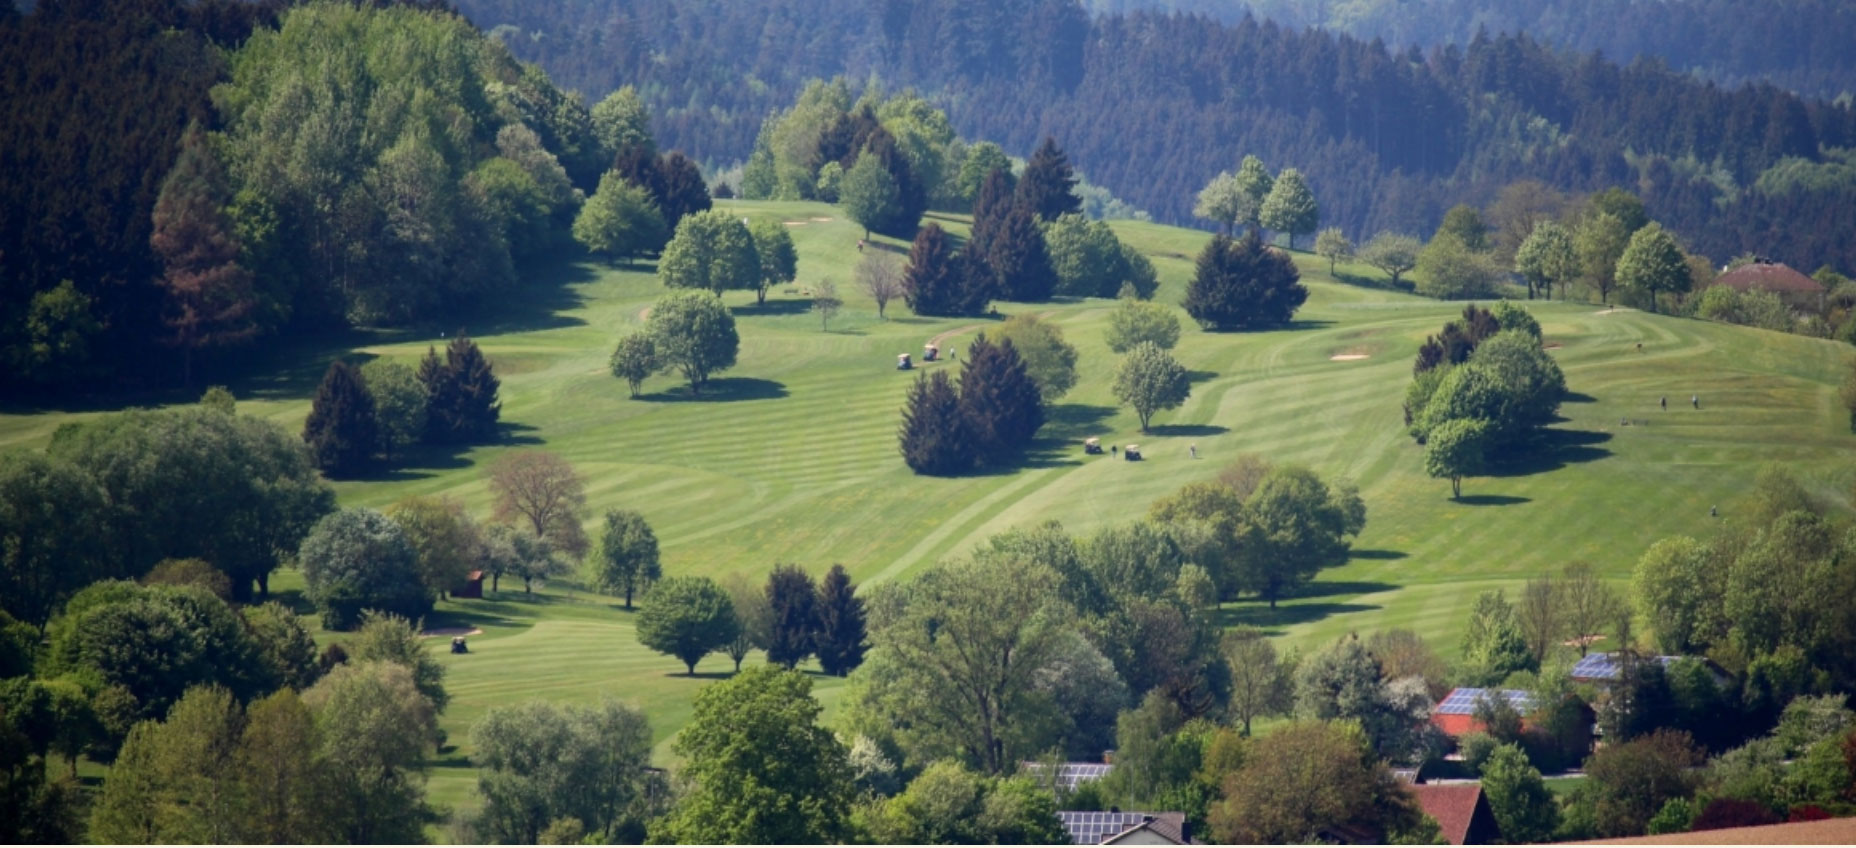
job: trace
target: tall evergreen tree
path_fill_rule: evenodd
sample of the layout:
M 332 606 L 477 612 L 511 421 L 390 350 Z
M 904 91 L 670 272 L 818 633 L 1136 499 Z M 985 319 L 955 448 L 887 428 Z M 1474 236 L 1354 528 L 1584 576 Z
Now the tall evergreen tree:
M 1017 194 L 1020 204 L 1028 206 L 1044 221 L 1051 221 L 1063 214 L 1081 211 L 1082 205 L 1074 190 L 1077 180 L 1065 154 L 1055 143 L 1054 138 L 1047 136 L 1028 162 L 1017 186 Z
M 928 189 L 913 171 L 907 154 L 887 130 L 878 125 L 869 135 L 860 157 L 873 156 L 893 178 L 898 190 L 898 206 L 895 215 L 884 224 L 872 228 L 887 235 L 899 238 L 907 238 L 913 235 L 928 204 Z
M 937 371 L 920 376 L 910 388 L 899 433 L 900 448 L 907 465 L 918 474 L 949 476 L 970 469 L 974 460 L 958 395 L 946 371 Z
M 872 230 L 881 229 L 899 213 L 901 208 L 900 191 L 893 178 L 875 157 L 860 157 L 854 165 L 846 171 L 840 184 L 839 201 L 850 218 L 864 228 L 864 237 L 868 238 Z
M 417 375 L 427 391 L 427 441 L 440 444 L 484 441 L 496 438 L 501 406 L 497 396 L 500 382 L 494 375 L 492 365 L 473 341 L 461 329 L 448 346 L 444 360 L 440 361 L 435 351 L 429 348 L 427 357 L 422 361 Z
M 1266 247 L 1254 230 L 1240 242 L 1216 235 L 1198 257 L 1196 271 L 1183 304 L 1190 315 L 1208 330 L 1245 329 L 1280 325 L 1288 322 L 1307 297 L 1308 290 L 1299 283 L 1299 273 L 1287 255 Z
M 332 362 L 319 387 L 303 431 L 303 439 L 309 446 L 317 466 L 329 476 L 345 476 L 359 473 L 371 464 L 378 441 L 378 426 L 373 398 L 367 391 L 358 371 L 341 360 Z
M 190 385 L 193 360 L 196 351 L 248 341 L 258 333 L 258 303 L 252 274 L 238 263 L 241 246 L 223 209 L 230 198 L 226 174 L 205 133 L 197 124 L 188 127 L 177 161 L 163 184 L 153 210 L 153 231 L 149 243 L 166 267 L 158 282 L 169 298 L 163 319 L 172 333 L 166 341 L 183 352 L 183 383 Z
M 903 283 L 905 301 L 917 315 L 935 316 L 977 315 L 983 312 L 990 301 L 990 289 L 984 274 L 971 274 L 965 257 L 956 253 L 947 234 L 938 224 L 930 223 L 917 234 L 912 245 Z
M 1043 231 L 1031 210 L 1024 205 L 1012 205 L 995 225 L 983 254 L 970 245 L 967 251 L 969 256 L 983 257 L 983 261 L 975 261 L 972 273 L 979 274 L 983 270 L 991 270 L 991 285 L 1001 298 L 1021 302 L 1035 302 L 1048 300 L 1059 282 L 1047 249 Z M 980 232 L 976 219 L 975 236 Z
M 1041 395 L 1014 346 L 1008 341 L 994 344 L 982 334 L 970 347 L 964 362 L 960 386 L 960 411 L 965 420 L 970 442 L 981 460 L 991 463 L 1008 461 L 1028 443 L 1045 421 Z
M 817 623 L 813 646 L 822 668 L 828 675 L 845 676 L 860 665 L 867 649 L 864 600 L 855 596 L 855 588 L 842 565 L 834 564 L 820 584 L 818 592 Z
M 1001 169 L 988 173 L 981 185 L 974 202 L 972 225 L 965 251 L 974 261 L 973 273 L 989 273 L 997 281 L 998 273 L 991 267 L 991 254 L 994 244 L 998 241 L 1006 215 L 1014 205 L 1015 200 L 1009 175 Z
M 791 669 L 814 652 L 814 637 L 817 630 L 817 596 L 811 579 L 796 564 L 776 565 L 769 577 L 765 592 L 772 614 L 765 647 L 769 661 Z
M 615 158 L 611 168 L 628 182 L 646 190 L 664 218 L 666 240 L 685 216 L 710 209 L 713 203 L 698 167 L 681 152 L 658 155 L 648 139 L 621 150 Z M 663 241 L 659 241 L 652 249 L 662 248 Z

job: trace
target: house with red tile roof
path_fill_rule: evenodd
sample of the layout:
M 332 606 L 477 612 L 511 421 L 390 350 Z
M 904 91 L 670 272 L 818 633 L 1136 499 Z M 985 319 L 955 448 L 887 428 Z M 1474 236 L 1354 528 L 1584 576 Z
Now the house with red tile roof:
M 1491 809 L 1479 783 L 1462 783 L 1458 784 L 1417 784 L 1404 787 L 1416 798 L 1421 809 L 1438 822 L 1443 837 L 1452 845 L 1469 845 L 1492 844 L 1500 840 L 1500 831 Z

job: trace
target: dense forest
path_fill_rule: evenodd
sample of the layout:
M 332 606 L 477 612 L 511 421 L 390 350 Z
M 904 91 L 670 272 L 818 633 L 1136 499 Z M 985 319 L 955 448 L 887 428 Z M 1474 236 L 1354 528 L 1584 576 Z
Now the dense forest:
M 1398 47 L 1469 43 L 1477 33 L 1525 33 L 1539 41 L 1577 52 L 1596 51 L 1623 62 L 1651 56 L 1676 69 L 1724 84 L 1764 81 L 1804 94 L 1832 98 L 1856 91 L 1856 57 L 1846 47 L 1856 40 L 1856 6 L 1836 0 L 1770 0 L 1755 6 L 1732 0 L 1476 0 L 1084 0 L 1092 14 L 1125 14 L 1143 10 L 1207 15 L 1231 24 L 1251 15 L 1293 28 L 1316 27 L 1366 40 L 1379 39 Z
M 594 99 L 622 84 L 635 84 L 654 114 L 654 129 L 662 142 L 718 165 L 746 160 L 764 116 L 790 103 L 807 79 L 840 76 L 915 88 L 944 108 L 961 136 L 996 141 L 1018 156 L 1052 134 L 1090 178 L 1162 221 L 1187 223 L 1195 191 L 1248 153 L 1308 175 L 1328 224 L 1361 238 L 1383 229 L 1428 233 L 1455 202 L 1487 205 L 1509 184 L 1532 178 L 1565 192 L 1627 186 L 1645 198 L 1653 217 L 1683 235 L 1691 249 L 1718 260 L 1752 250 L 1803 267 L 1856 265 L 1856 248 L 1848 239 L 1856 190 L 1840 150 L 1856 143 L 1856 115 L 1847 104 L 1804 99 L 1766 83 L 1728 89 L 1683 75 L 1652 59 L 1619 66 L 1598 53 L 1563 53 L 1527 35 L 1485 35 L 1424 51 L 1245 19 L 1234 24 L 1147 12 L 1096 18 L 1070 0 L 944 1 L 872 4 L 833 0 L 732 4 L 701 0 L 650 0 L 622 5 L 596 0 L 539 5 L 499 0 L 464 0 L 458 7 L 522 58 L 538 62 L 562 85 Z

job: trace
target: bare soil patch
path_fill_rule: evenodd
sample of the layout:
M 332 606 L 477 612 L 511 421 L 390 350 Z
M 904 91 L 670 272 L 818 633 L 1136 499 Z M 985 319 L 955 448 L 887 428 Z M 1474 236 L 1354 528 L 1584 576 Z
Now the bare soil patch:
M 1342 353 L 1330 356 L 1330 361 L 1351 361 L 1362 360 L 1370 358 L 1370 354 L 1360 353 Z

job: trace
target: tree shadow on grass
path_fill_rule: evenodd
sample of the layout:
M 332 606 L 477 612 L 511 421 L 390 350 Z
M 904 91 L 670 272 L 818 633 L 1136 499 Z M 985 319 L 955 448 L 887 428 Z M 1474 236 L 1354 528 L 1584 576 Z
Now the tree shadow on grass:
M 1046 422 L 1039 434 L 1039 439 L 1060 442 L 1069 442 L 1097 434 L 1103 422 L 1114 414 L 1115 408 L 1106 406 L 1074 403 L 1054 404 L 1046 410 Z
M 445 318 L 426 323 L 449 328 L 464 327 L 475 337 L 586 325 L 583 319 L 561 313 L 581 307 L 585 300 L 573 286 L 595 280 L 598 276 L 591 267 L 591 260 L 575 261 L 556 253 L 543 260 L 519 266 L 517 273 L 520 282 L 508 291 L 459 308 Z
M 1401 279 L 1399 285 L 1394 285 L 1389 278 L 1361 275 L 1337 270 L 1332 275 L 1337 281 L 1349 285 L 1363 288 L 1405 292 L 1414 291 L 1414 286 L 1410 281 Z
M 1176 437 L 1205 438 L 1229 432 L 1229 428 L 1221 425 L 1196 425 L 1176 424 L 1174 425 L 1157 425 L 1151 427 L 1148 435 L 1155 437 Z
M 1569 430 L 1549 428 L 1542 431 L 1533 443 L 1526 447 L 1510 450 L 1495 458 L 1485 476 L 1500 478 L 1524 476 L 1556 470 L 1571 464 L 1582 464 L 1611 456 L 1610 450 L 1598 446 L 1610 440 L 1613 434 L 1586 430 Z
M 735 307 L 730 310 L 736 317 L 749 318 L 760 316 L 785 316 L 803 314 L 811 311 L 813 302 L 810 298 L 797 297 L 793 298 L 768 299 L 765 303 Z
M 1282 635 L 1288 627 L 1320 621 L 1332 616 L 1382 609 L 1379 605 L 1351 603 L 1308 603 L 1279 605 L 1274 611 L 1262 602 L 1248 602 L 1238 606 L 1220 608 L 1215 618 L 1218 627 L 1225 629 L 1242 626 L 1256 628 L 1271 636 Z
M 660 403 L 705 402 L 719 403 L 745 401 L 778 399 L 787 397 L 788 393 L 783 383 L 759 378 L 744 377 L 710 378 L 700 394 L 693 393 L 687 385 L 659 392 L 639 396 L 637 400 Z
M 1482 494 L 1473 494 L 1455 498 L 1456 503 L 1474 506 L 1500 506 L 1513 505 L 1531 502 L 1531 498 L 1515 496 Z
M 1409 554 L 1399 551 L 1376 549 L 1352 549 L 1349 558 L 1354 559 L 1378 561 L 1392 561 L 1406 558 Z
M 1376 581 L 1327 581 L 1317 580 L 1297 592 L 1293 599 L 1362 595 L 1395 590 L 1403 587 L 1397 585 Z
M 1571 403 L 1593 403 L 1597 401 L 1596 397 L 1580 392 L 1569 392 L 1562 394 L 1562 402 Z
M 1187 370 L 1186 375 L 1189 383 L 1199 383 L 1204 382 L 1218 378 L 1221 375 L 1215 372 L 1200 370 Z
M 731 669 L 727 671 L 698 671 L 692 675 L 685 672 L 666 672 L 663 676 L 669 678 L 692 680 L 725 680 L 733 677 L 736 673 Z

